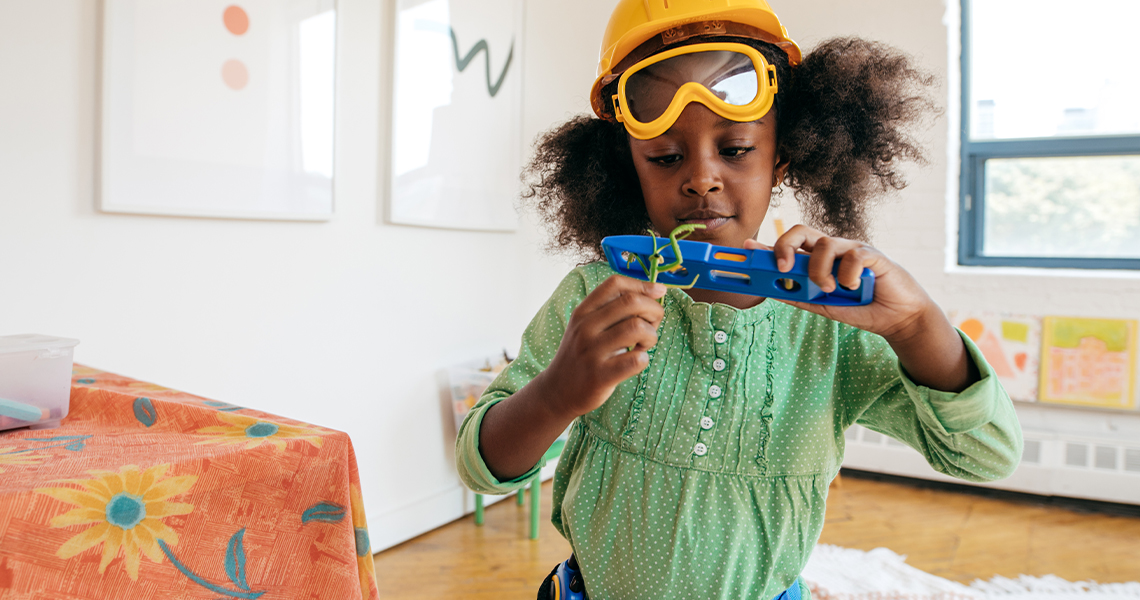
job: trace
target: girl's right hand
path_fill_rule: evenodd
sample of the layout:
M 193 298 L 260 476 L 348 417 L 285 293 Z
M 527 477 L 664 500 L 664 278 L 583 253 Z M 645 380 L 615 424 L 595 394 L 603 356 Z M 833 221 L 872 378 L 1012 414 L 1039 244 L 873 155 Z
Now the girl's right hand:
M 556 392 L 561 405 L 556 410 L 563 411 L 571 419 L 600 407 L 613 393 L 617 385 L 644 370 L 648 363 L 647 350 L 657 343 L 657 329 L 662 321 L 664 310 L 657 300 L 666 294 L 665 286 L 614 274 L 585 298 L 572 314 L 556 355 L 544 374 L 548 383 Z

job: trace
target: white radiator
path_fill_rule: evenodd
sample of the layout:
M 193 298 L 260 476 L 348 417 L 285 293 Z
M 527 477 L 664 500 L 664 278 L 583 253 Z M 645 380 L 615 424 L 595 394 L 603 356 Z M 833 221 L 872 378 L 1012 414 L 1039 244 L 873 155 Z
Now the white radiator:
M 1140 437 L 1104 435 L 1085 433 L 1060 433 L 1024 428 L 1025 447 L 1019 468 L 1010 478 L 997 482 L 977 484 L 955 479 L 934 471 L 920 454 L 902 443 L 857 425 L 846 431 L 846 452 L 843 466 L 855 469 L 1045 495 L 1071 497 L 1140 505 Z

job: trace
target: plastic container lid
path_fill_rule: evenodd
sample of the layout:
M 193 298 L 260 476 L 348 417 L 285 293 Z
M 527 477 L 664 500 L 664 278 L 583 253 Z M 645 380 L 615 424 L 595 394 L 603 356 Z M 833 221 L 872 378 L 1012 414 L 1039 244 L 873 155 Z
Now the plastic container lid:
M 6 354 L 48 350 L 60 351 L 72 348 L 79 344 L 79 340 L 36 334 L 22 334 L 18 335 L 0 336 L 0 355 Z

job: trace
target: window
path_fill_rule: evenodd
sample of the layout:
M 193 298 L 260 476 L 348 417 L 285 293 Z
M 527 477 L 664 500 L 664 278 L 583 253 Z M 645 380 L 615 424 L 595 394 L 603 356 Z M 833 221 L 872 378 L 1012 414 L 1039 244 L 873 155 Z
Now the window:
M 1140 23 L 1140 1 L 1131 0 L 962 0 L 962 163 L 960 213 L 959 263 L 966 265 L 1056 267 L 1106 269 L 1140 269 L 1140 51 L 1135 24 Z

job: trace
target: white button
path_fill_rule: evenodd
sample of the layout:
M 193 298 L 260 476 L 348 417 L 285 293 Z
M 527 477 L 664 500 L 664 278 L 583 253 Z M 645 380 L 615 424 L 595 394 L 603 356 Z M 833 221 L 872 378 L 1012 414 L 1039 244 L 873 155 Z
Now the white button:
M 701 419 L 700 425 L 702 429 L 707 430 L 711 429 L 714 425 L 714 421 L 709 417 L 706 416 Z
M 724 371 L 727 367 L 727 363 L 722 359 L 718 359 L 714 360 L 713 365 L 713 369 L 718 372 Z
M 716 385 L 712 385 L 709 389 L 709 396 L 712 398 L 719 398 L 722 393 L 722 388 Z
M 697 443 L 694 448 L 694 454 L 698 456 L 704 456 L 707 452 L 707 447 L 702 443 Z
M 723 331 L 716 331 L 714 335 L 714 339 L 716 343 L 724 343 L 728 338 L 727 333 Z

